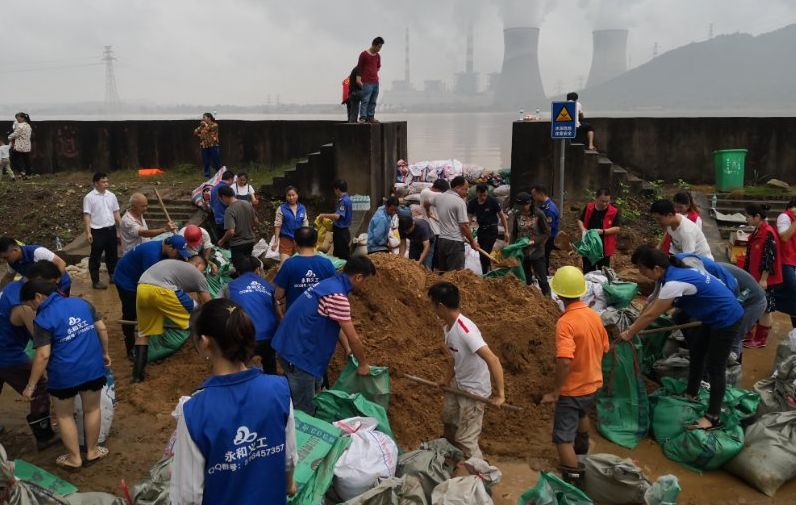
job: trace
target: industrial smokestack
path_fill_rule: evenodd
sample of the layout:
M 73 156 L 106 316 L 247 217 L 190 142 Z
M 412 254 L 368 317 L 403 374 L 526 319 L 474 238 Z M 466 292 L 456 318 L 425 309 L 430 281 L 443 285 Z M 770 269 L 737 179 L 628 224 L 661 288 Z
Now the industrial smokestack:
M 627 46 L 628 30 L 622 29 L 606 29 L 593 31 L 593 58 L 587 82 L 587 87 L 595 86 L 605 82 L 627 71 Z
M 494 101 L 495 105 L 504 110 L 531 110 L 535 108 L 546 108 L 546 98 L 539 68 L 538 51 L 539 28 L 525 27 L 504 28 L 504 56 L 501 75 Z

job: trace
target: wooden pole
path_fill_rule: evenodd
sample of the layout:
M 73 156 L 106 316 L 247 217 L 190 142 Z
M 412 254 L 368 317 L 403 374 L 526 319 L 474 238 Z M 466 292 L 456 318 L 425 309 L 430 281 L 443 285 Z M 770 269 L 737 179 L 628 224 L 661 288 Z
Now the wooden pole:
M 155 194 L 159 202 L 161 208 L 165 216 L 167 224 L 172 222 L 168 212 L 164 203 L 157 189 L 154 189 Z
M 648 329 L 639 331 L 636 335 L 641 335 L 657 333 L 668 331 L 670 331 L 700 327 L 703 323 L 699 321 L 695 321 L 693 322 L 685 323 L 680 325 L 668 326 L 652 329 Z
M 489 399 L 464 391 L 448 386 L 441 388 L 441 389 L 452 394 L 491 405 Z M 426 379 L 412 375 L 406 374 L 399 374 L 399 377 L 403 377 L 417 383 L 436 388 L 440 387 L 435 383 Z M 523 408 L 507 404 L 504 404 L 499 408 L 512 411 L 522 411 Z

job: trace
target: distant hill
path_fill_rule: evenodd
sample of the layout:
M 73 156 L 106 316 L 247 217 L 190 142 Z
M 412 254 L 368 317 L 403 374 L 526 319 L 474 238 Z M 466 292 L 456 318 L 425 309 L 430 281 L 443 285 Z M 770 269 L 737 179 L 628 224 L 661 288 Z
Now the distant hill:
M 661 108 L 682 111 L 693 109 L 697 112 L 710 109 L 722 109 L 726 112 L 736 108 L 742 111 L 759 108 L 771 111 L 782 108 L 796 112 L 796 66 L 793 62 L 796 48 L 796 24 L 755 37 L 747 34 L 722 35 L 703 42 L 693 43 L 670 51 L 605 83 L 583 90 L 581 96 L 589 110 L 653 110 Z

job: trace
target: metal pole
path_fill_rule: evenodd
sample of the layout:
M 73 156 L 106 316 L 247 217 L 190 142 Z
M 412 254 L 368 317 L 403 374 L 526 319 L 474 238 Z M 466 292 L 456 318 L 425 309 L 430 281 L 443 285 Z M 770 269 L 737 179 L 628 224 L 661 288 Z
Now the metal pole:
M 564 213 L 564 191 L 565 169 L 565 159 L 566 143 L 566 139 L 561 139 L 561 147 L 559 169 L 559 212 Z

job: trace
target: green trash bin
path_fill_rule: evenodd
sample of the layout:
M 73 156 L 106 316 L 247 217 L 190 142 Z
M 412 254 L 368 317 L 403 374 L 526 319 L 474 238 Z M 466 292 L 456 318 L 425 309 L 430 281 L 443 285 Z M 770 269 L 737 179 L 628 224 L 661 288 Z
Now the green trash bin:
M 745 149 L 714 150 L 715 182 L 717 191 L 729 191 L 744 187 L 745 158 L 747 150 Z

